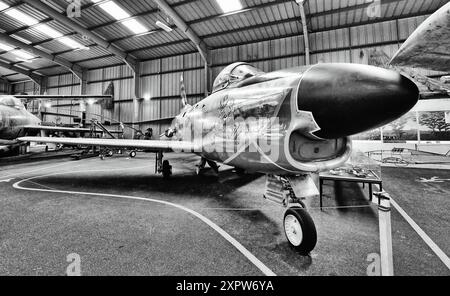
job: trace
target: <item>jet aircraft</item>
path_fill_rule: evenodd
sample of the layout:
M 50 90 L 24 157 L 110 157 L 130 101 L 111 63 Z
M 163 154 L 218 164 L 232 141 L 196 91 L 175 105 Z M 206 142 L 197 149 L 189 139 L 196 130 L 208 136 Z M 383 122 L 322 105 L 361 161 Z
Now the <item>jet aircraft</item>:
M 8 153 L 17 151 L 21 143 L 18 138 L 27 135 L 35 135 L 41 132 L 86 133 L 90 132 L 90 128 L 76 128 L 52 126 L 46 126 L 42 125 L 42 121 L 37 117 L 27 110 L 23 102 L 24 100 L 27 104 L 33 100 L 57 100 L 74 99 L 78 100 L 95 99 L 100 100 L 112 97 L 108 95 L 92 96 L 93 95 L 72 96 L 61 96 L 41 95 L 37 96 L 31 95 L 19 95 L 15 96 L 7 95 L 0 95 L 0 154 Z M 112 133 L 117 133 L 114 131 L 108 131 Z
M 0 96 L 0 151 L 6 153 L 16 149 L 21 143 L 16 139 L 25 135 L 25 131 L 24 127 L 30 125 L 38 125 L 40 122 L 39 118 L 28 112 L 22 102 L 18 99 L 12 96 Z
M 309 253 L 316 246 L 317 234 L 313 221 L 308 213 L 302 200 L 317 194 L 317 188 L 311 176 L 320 172 L 340 167 L 348 160 L 352 150 L 351 135 L 377 128 L 397 119 L 409 111 L 418 102 L 419 90 L 412 81 L 396 72 L 371 66 L 354 64 L 319 64 L 266 73 L 247 63 L 240 62 L 227 66 L 215 80 L 212 94 L 193 106 L 188 105 L 184 94 L 182 98 L 184 107 L 160 140 L 124 140 L 116 139 L 23 137 L 20 141 L 121 148 L 142 148 L 156 153 L 157 172 L 168 178 L 172 173 L 172 168 L 167 160 L 163 160 L 163 153 L 174 152 L 196 153 L 202 159 L 197 170 L 200 174 L 207 162 L 217 171 L 217 163 L 223 163 L 243 171 L 265 173 L 267 177 L 265 197 L 286 207 L 283 226 L 287 238 L 292 247 L 302 253 Z

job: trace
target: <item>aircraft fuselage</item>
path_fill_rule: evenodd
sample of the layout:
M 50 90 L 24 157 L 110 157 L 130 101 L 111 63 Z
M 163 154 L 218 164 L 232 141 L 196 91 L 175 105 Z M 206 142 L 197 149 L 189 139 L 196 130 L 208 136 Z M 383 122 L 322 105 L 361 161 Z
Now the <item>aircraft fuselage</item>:
M 24 127 L 28 125 L 36 125 L 40 123 L 40 120 L 24 108 L 17 108 L 8 106 L 4 106 L 0 105 L 0 140 L 7 141 L 11 141 L 16 139 L 25 135 L 25 131 Z
M 173 140 L 191 141 L 202 147 L 202 152 L 198 154 L 207 159 L 252 171 L 277 174 L 294 174 L 304 172 L 317 172 L 341 166 L 348 160 L 351 152 L 351 135 L 379 127 L 403 115 L 416 104 L 418 97 L 418 89 L 410 80 L 395 72 L 369 66 L 342 64 L 321 64 L 309 67 L 303 67 L 265 74 L 245 80 L 216 92 L 193 106 L 187 106 L 172 124 Z

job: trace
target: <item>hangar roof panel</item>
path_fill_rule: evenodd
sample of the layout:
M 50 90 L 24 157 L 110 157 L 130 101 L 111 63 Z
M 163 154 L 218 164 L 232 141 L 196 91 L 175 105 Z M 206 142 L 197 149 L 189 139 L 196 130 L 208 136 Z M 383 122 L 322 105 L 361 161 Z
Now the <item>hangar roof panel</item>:
M 245 8 L 237 13 L 223 14 L 215 1 L 209 0 L 165 0 L 210 48 L 219 48 L 285 37 L 302 35 L 299 9 L 294 0 L 240 0 Z M 113 18 L 90 0 L 82 0 L 81 17 L 73 19 L 78 23 L 139 60 L 153 59 L 166 56 L 194 52 L 196 47 L 174 23 L 167 15 L 159 10 L 157 5 L 151 0 L 119 1 L 123 8 L 150 31 L 144 34 L 135 35 L 119 21 Z M 371 15 L 369 8 L 371 4 L 366 0 L 307 0 L 305 6 L 308 23 L 308 29 L 312 32 L 334 29 L 411 16 L 430 14 L 445 4 L 447 0 L 382 0 L 379 12 L 374 10 L 375 16 Z M 19 36 L 30 41 L 44 51 L 55 54 L 89 69 L 121 63 L 121 59 L 113 56 L 109 51 L 98 46 L 94 42 L 84 39 L 71 28 L 51 19 L 46 15 L 19 0 L 1 0 L 10 6 L 30 15 L 65 35 L 90 48 L 89 51 L 72 50 L 66 46 L 51 39 L 32 27 L 28 27 L 7 15 L 4 11 L 0 12 L 0 31 Z M 48 0 L 44 2 L 64 14 L 69 2 L 65 0 Z M 154 24 L 159 20 L 174 28 L 170 34 Z M 56 72 L 56 70 L 48 67 L 56 64 L 42 62 L 43 69 L 42 73 Z M 35 69 L 33 65 L 23 64 L 30 69 Z M 60 68 L 62 72 L 67 72 L 67 69 Z M 0 52 L 0 58 L 6 54 Z M 41 66 L 41 60 L 35 64 Z

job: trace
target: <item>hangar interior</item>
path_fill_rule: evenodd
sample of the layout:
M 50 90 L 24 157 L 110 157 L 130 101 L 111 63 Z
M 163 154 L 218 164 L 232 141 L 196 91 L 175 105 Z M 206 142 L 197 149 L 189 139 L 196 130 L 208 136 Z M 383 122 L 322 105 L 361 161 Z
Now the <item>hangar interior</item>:
M 112 130 L 119 130 L 125 126 L 123 137 L 127 139 L 136 138 L 136 133 L 152 128 L 154 140 L 170 128 L 171 121 L 183 110 L 179 77 L 183 77 L 188 103 L 194 105 L 212 93 L 214 79 L 228 65 L 237 62 L 246 62 L 267 73 L 293 67 L 329 63 L 352 63 L 388 68 L 390 60 L 421 23 L 446 4 L 447 0 L 226 0 L 148 0 L 130 1 L 108 0 L 0 0 L 0 95 L 31 95 L 68 96 L 61 100 L 33 101 L 26 107 L 49 125 L 72 127 L 90 124 L 94 118 Z M 450 144 L 450 72 L 404 67 L 402 69 L 418 86 L 425 106 L 414 111 L 410 119 L 386 129 L 377 129 L 378 135 L 356 135 L 354 145 L 377 161 L 382 159 L 386 168 L 380 171 L 391 194 L 406 204 L 407 198 L 397 185 L 405 178 L 414 186 L 422 186 L 415 179 L 433 180 L 435 176 L 443 183 L 429 183 L 426 188 L 419 187 L 437 203 L 431 207 L 417 196 L 407 206 L 441 248 L 448 253 L 448 188 Z M 362 244 L 366 236 L 373 240 L 372 249 L 377 249 L 377 220 L 371 215 L 365 220 L 366 210 L 352 210 L 325 215 L 319 211 L 316 218 L 329 237 L 312 259 L 296 256 L 282 241 L 270 246 L 270 235 L 280 236 L 272 219 L 265 220 L 265 213 L 250 211 L 247 217 L 234 213 L 228 216 L 222 211 L 205 214 L 240 240 L 248 239 L 232 220 L 243 220 L 242 225 L 255 232 L 244 245 L 279 274 L 361 275 L 366 272 L 366 257 L 371 251 Z M 448 265 L 442 264 L 442 257 L 436 256 L 397 214 L 399 241 L 411 247 L 406 252 L 398 241 L 394 260 L 401 274 L 432 274 L 449 275 Z M 242 204 L 230 199 L 228 204 L 203 204 L 199 196 L 217 195 L 200 189 L 190 189 L 189 184 L 194 183 L 200 187 L 208 187 L 211 179 L 196 179 L 190 176 L 184 180 L 175 176 L 173 196 L 179 196 L 185 189 L 193 200 L 182 199 L 187 205 L 211 207 L 264 207 L 263 200 L 252 206 L 253 191 L 265 184 L 259 179 L 218 183 L 217 196 L 240 192 L 247 197 Z M 121 174 L 125 179 L 119 180 L 110 173 L 100 173 L 91 178 L 83 172 L 67 185 L 71 190 L 81 185 L 94 191 L 105 190 L 119 181 L 124 191 L 143 191 L 148 183 L 138 176 L 146 171 L 137 167 L 136 171 Z M 151 262 L 159 262 L 151 274 L 203 274 L 202 265 L 213 274 L 260 274 L 249 262 L 232 262 L 229 270 L 215 269 L 202 259 L 189 270 L 190 260 L 178 258 L 179 262 L 165 270 L 164 265 L 151 255 Z M 26 172 L 28 168 L 39 169 L 39 164 L 15 164 L 14 160 L 0 164 L 0 180 Z M 419 123 L 422 117 L 418 112 L 441 112 L 445 122 L 439 128 Z M 334 250 L 339 242 L 353 239 L 349 225 L 354 223 L 361 236 L 354 244 L 346 242 L 344 259 Z M 145 270 L 128 266 L 126 258 L 116 270 L 107 270 L 106 274 L 146 274 Z M 79 100 L 70 98 L 76 95 L 112 95 L 112 102 L 104 103 L 91 98 L 81 106 Z M 85 216 L 105 205 L 108 209 L 99 216 L 108 218 L 118 212 L 104 200 L 97 200 Z M 404 162 L 415 156 L 407 149 L 426 153 L 408 166 L 427 166 L 416 176 Z M 27 274 L 54 274 L 59 272 L 40 259 L 32 259 L 45 271 L 25 270 Z M 325 187 L 325 195 L 339 192 L 344 195 L 355 190 L 361 195 L 359 187 Z M 5 258 L 1 274 L 20 273 L 21 269 Z M 68 175 L 46 180 L 45 186 L 59 188 L 57 184 L 71 180 Z M 93 158 L 86 166 L 107 170 L 107 163 Z M 140 225 L 146 219 L 143 205 L 132 220 Z M 194 242 L 213 240 L 215 235 L 209 233 L 202 237 L 198 234 L 189 239 Z M 167 241 L 151 248 L 169 256 Z M 351 250 L 356 247 L 363 249 L 364 258 L 352 259 Z M 92 259 L 85 273 L 102 274 Z M 164 185 L 151 185 L 151 191 L 160 197 Z M 195 261 L 202 253 L 196 246 L 188 258 Z M 73 205 L 69 197 L 64 197 L 63 204 L 81 209 L 87 205 Z M 401 138 L 414 128 L 418 131 L 413 138 Z M 186 226 L 184 230 L 193 232 L 196 227 L 206 232 L 203 226 Z M 424 218 L 416 208 L 418 203 L 429 216 Z M 127 166 L 127 160 L 120 158 L 115 167 Z M 127 226 L 146 232 L 131 222 L 126 222 Z M 326 225 L 339 219 L 343 220 L 330 228 Z M 264 227 L 272 229 L 273 234 L 261 232 Z M 334 236 L 341 228 L 347 236 Z M 23 256 L 33 258 L 30 247 Z M 61 263 L 47 259 L 53 264 L 61 270 Z M 417 267 L 411 257 L 421 257 Z M 127 215 L 133 212 L 132 206 L 126 205 Z M 178 217 L 176 222 L 181 224 L 189 220 Z M 47 211 L 41 203 L 36 211 Z M 90 230 L 84 229 L 78 234 L 82 237 Z M 101 239 L 94 237 L 95 244 L 102 245 Z M 54 163 L 43 158 L 46 167 Z M 151 213 L 151 218 L 160 219 L 156 213 Z M 36 200 L 26 202 L 31 208 Z M 46 244 L 42 241 L 36 246 L 41 248 Z M 48 201 L 51 206 L 64 206 Z M 255 226 L 254 221 L 260 221 L 263 225 Z M 194 161 L 186 157 L 184 164 Z M 134 255 L 142 249 L 132 249 Z M 427 132 L 435 137 L 425 138 Z M 77 227 L 75 222 L 67 227 Z M 159 182 L 151 176 L 151 182 Z
M 18 61 L 14 54 L 3 51 L 2 60 L 10 65 L 1 68 L 3 79 L 2 92 L 16 94 L 45 94 L 54 95 L 103 94 L 112 81 L 114 85 L 114 107 L 110 110 L 104 110 L 98 105 L 89 106 L 88 114 L 97 114 L 114 121 L 138 125 L 141 130 L 151 127 L 160 134 L 168 127 L 171 119 L 180 112 L 179 87 L 180 74 L 184 76 L 189 102 L 194 103 L 204 98 L 206 93 L 210 93 L 213 80 L 224 67 L 236 61 L 248 62 L 266 72 L 274 71 L 306 64 L 305 45 L 299 5 L 294 1 L 247 1 L 240 12 L 224 13 L 214 1 L 166 1 L 196 36 L 192 40 L 175 24 L 170 15 L 158 8 L 158 4 L 152 1 L 126 3 L 127 19 L 139 20 L 146 29 L 144 33 L 134 34 L 118 20 L 104 12 L 100 6 L 92 1 L 82 1 L 81 15 L 74 20 L 110 44 L 120 48 L 124 56 L 132 57 L 138 64 L 130 67 L 127 61 L 81 34 L 68 25 L 57 21 L 25 2 L 8 1 L 8 5 L 33 17 L 30 23 L 38 22 L 46 25 L 77 42 L 82 48 L 71 48 L 35 29 L 37 25 L 27 25 L 3 12 L 1 23 L 2 33 L 19 37 L 29 45 L 68 62 L 79 69 L 76 75 L 69 69 L 37 54 L 29 58 L 33 62 Z M 311 64 L 322 62 L 346 62 L 379 65 L 390 59 L 400 46 L 423 21 L 447 1 L 381 1 L 381 8 L 373 10 L 377 17 L 371 17 L 366 1 L 307 1 L 304 5 L 307 18 L 308 44 Z M 71 125 L 71 116 L 79 116 L 77 107 L 69 100 L 46 109 L 44 121 Z M 70 1 L 48 1 L 47 5 L 60 13 L 65 11 Z M 19 67 L 28 72 L 32 72 L 42 82 L 36 83 L 23 73 L 12 70 L 11 66 Z M 196 40 L 207 49 L 207 71 L 204 59 L 197 49 Z M 167 32 L 155 25 L 158 20 L 172 27 L 172 32 Z M 444 74 L 425 71 L 420 73 L 435 78 Z

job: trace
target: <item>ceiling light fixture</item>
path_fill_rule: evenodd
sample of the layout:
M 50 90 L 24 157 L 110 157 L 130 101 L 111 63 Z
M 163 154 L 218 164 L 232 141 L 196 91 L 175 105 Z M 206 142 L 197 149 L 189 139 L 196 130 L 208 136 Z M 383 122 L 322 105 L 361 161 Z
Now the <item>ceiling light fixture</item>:
M 32 26 L 38 24 L 39 22 L 38 20 L 16 9 L 11 9 L 7 11 L 6 10 L 6 14 L 18 21 L 19 21 L 29 26 Z
M 132 19 L 124 21 L 121 23 L 134 33 L 136 34 L 140 34 L 144 33 L 148 31 L 148 29 L 136 20 L 135 19 Z
M 8 6 L 10 5 L 5 4 L 4 2 L 0 1 L 0 11 L 2 11 L 10 7 Z
M 109 14 L 114 18 L 117 20 L 122 20 L 126 18 L 129 18 L 130 16 L 127 12 L 114 2 L 113 1 L 109 1 L 99 5 L 99 7 Z
M 237 11 L 243 9 L 243 7 L 240 1 L 241 0 L 216 0 L 221 9 L 222 9 L 223 13 L 228 13 Z
M 66 37 L 61 37 L 63 38 L 59 38 L 58 41 L 66 45 L 71 48 L 76 49 L 87 50 L 90 48 L 85 46 L 70 38 Z
M 160 21 L 156 21 L 155 25 L 156 24 L 159 27 L 165 31 L 170 33 L 171 31 L 172 33 L 173 29 L 167 25 L 163 23 Z
M 30 44 L 33 43 L 28 40 L 17 35 L 14 34 L 10 36 L 26 44 Z
M 35 58 L 35 57 L 27 52 L 26 52 L 22 50 L 16 50 L 11 52 L 17 56 L 19 60 L 27 61 Z
M 23 50 L 17 49 L 16 48 L 6 44 L 0 43 L 0 50 L 2 50 L 12 54 L 16 56 L 16 59 L 20 61 L 31 62 L 31 60 L 35 58 L 33 55 Z
M 8 45 L 0 43 L 0 49 L 4 51 L 9 51 L 14 50 L 14 48 Z
M 42 24 L 37 26 L 36 25 L 35 29 L 44 34 L 54 39 L 58 38 L 63 37 L 63 34 L 48 26 L 49 25 Z
M 135 34 L 143 34 L 149 30 L 143 25 L 135 19 L 128 19 L 132 16 L 121 7 L 113 1 L 108 1 L 103 3 L 99 4 L 99 7 L 118 21 L 122 21 L 123 20 L 122 24 Z M 93 0 L 91 1 L 95 3 L 99 1 Z

